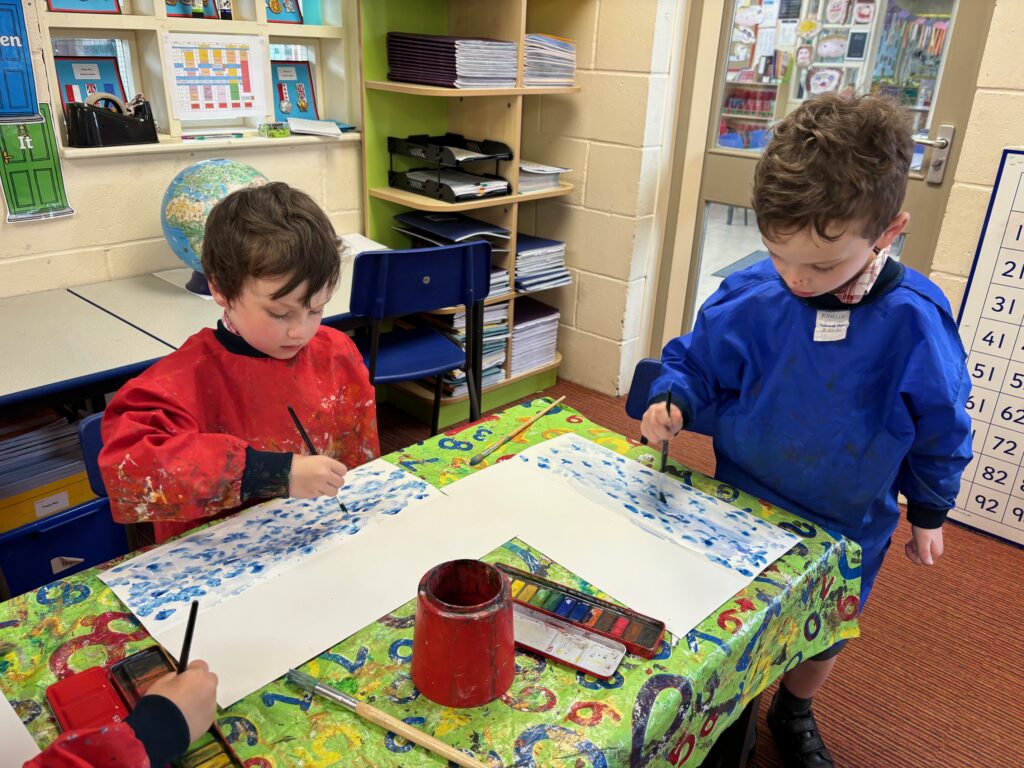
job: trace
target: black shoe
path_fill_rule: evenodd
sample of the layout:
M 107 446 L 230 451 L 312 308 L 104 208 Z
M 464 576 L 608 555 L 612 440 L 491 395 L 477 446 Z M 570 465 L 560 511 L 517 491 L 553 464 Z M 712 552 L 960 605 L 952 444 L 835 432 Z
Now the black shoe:
M 779 711 L 777 705 L 778 693 L 775 694 L 767 715 L 767 722 L 776 745 L 782 754 L 786 768 L 834 768 L 834 762 L 819 733 L 813 713 L 809 707 L 805 713 L 795 714 Z

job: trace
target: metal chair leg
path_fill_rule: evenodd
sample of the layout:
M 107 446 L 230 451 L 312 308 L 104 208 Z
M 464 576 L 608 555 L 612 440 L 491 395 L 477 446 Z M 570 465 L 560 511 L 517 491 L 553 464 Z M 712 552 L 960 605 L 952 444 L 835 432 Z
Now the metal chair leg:
M 439 430 L 439 422 L 441 406 L 441 402 L 443 391 L 443 373 L 438 373 L 435 378 L 435 387 L 430 437 L 435 436 Z

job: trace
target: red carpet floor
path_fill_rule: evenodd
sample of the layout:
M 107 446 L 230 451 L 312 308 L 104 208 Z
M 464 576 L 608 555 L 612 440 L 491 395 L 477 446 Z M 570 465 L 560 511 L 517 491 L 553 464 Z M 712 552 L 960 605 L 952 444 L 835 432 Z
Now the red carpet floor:
M 843 650 L 831 679 L 815 699 L 815 710 L 823 736 L 840 768 L 1024 768 L 1024 549 L 953 524 L 945 526 L 945 556 L 931 569 L 912 565 L 902 552 L 911 530 L 902 523 L 861 620 L 862 636 Z M 599 424 L 627 435 L 638 435 L 638 424 L 624 414 L 624 398 L 617 399 L 562 381 L 543 395 L 566 395 L 566 403 Z M 379 410 L 382 453 L 425 439 L 429 430 L 386 403 Z M 709 438 L 685 433 L 673 440 L 670 453 L 675 460 L 707 474 L 713 474 L 714 460 Z M 783 765 L 767 731 L 761 709 L 757 752 L 749 768 L 776 768 Z

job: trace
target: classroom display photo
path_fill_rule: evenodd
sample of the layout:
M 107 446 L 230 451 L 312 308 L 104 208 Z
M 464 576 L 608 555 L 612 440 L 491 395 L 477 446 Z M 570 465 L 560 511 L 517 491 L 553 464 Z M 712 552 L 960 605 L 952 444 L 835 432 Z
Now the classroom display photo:
M 0 766 L 499 768 L 820 768 L 1024 765 L 1017 729 L 1021 634 L 1014 598 L 1024 532 L 1024 157 L 1011 114 L 1019 86 L 1005 32 L 1024 25 L 1024 6 L 984 0 L 734 0 L 714 4 L 580 0 L 0 0 L 0 745 Z

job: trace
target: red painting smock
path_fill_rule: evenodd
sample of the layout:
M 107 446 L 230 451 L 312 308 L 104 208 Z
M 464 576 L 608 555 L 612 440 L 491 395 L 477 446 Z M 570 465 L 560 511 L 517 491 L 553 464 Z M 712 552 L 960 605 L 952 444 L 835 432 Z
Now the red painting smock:
M 263 498 L 286 496 L 291 455 L 308 453 L 286 407 L 292 406 L 318 451 L 352 468 L 379 456 L 374 394 L 361 355 L 348 337 L 333 328 L 321 327 L 311 341 L 291 359 L 281 360 L 262 354 L 220 324 L 216 330 L 205 329 L 189 338 L 182 347 L 124 385 L 106 409 L 102 425 L 103 448 L 98 460 L 115 521 L 122 523 L 153 522 L 157 544 L 222 513 Z

